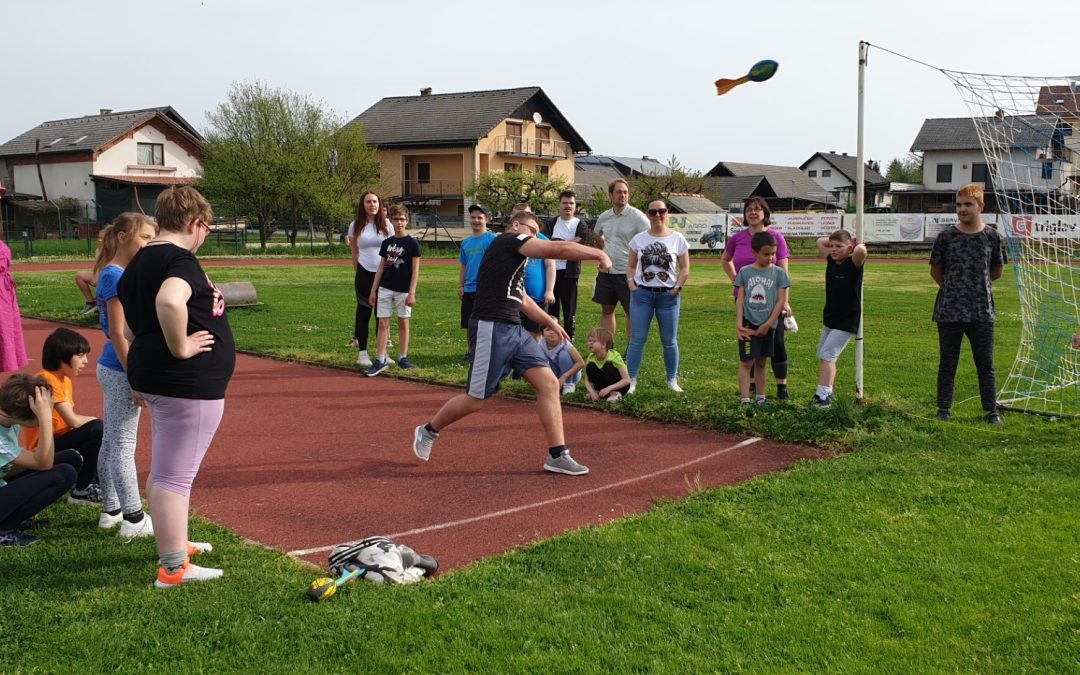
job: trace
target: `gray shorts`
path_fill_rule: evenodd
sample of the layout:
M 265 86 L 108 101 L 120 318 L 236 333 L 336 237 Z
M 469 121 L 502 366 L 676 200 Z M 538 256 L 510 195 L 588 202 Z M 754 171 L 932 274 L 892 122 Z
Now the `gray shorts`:
M 845 331 L 823 327 L 822 333 L 819 342 L 817 356 L 819 360 L 831 363 L 835 363 L 839 358 L 849 342 L 856 336 L 854 334 Z
M 519 324 L 471 320 L 469 330 L 470 338 L 475 340 L 466 393 L 471 397 L 483 400 L 494 396 L 499 389 L 502 380 L 514 370 L 523 373 L 533 367 L 549 367 L 548 359 L 536 340 Z

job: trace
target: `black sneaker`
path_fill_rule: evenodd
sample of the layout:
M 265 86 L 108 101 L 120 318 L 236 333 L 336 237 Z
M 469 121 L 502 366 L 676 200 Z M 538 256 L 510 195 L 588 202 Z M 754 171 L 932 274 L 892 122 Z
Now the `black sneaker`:
M 986 418 L 987 423 L 994 426 L 1004 426 L 1001 418 L 996 412 L 987 413 Z
M 776 397 L 778 401 L 786 401 L 790 400 L 790 395 L 786 385 L 782 385 L 777 387 L 777 395 Z
M 943 409 L 939 409 L 935 418 L 940 421 L 949 421 L 951 418 L 951 411 Z
M 70 492 L 67 500 L 69 504 L 74 504 L 94 506 L 100 506 L 102 502 L 102 498 L 99 486 L 96 484 L 91 484 L 82 489 L 73 488 Z
M 0 531 L 0 546 L 11 547 L 23 547 L 31 545 L 38 542 L 39 538 L 17 530 L 7 530 L 5 531 Z
M 830 394 L 823 398 L 815 394 L 811 403 L 814 408 L 823 410 L 831 408 L 835 401 L 834 397 Z
M 35 529 L 42 529 L 47 528 L 51 525 L 51 521 L 47 519 L 33 518 L 29 518 L 19 523 L 16 529 L 23 531 Z

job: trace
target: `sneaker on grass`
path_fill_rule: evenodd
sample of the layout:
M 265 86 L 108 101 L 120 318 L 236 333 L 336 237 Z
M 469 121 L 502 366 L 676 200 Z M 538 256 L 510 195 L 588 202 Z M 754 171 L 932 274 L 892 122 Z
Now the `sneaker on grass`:
M 91 302 L 86 302 L 84 307 L 80 312 L 81 315 L 88 315 L 98 313 L 99 309 L 96 302 L 90 301 Z
M 822 409 L 822 410 L 831 408 L 835 402 L 834 397 L 830 394 L 823 398 L 815 394 L 811 402 L 812 406 L 817 409 Z
M 572 394 L 576 392 L 576 383 L 568 381 L 563 386 L 561 392 L 564 395 Z
M 135 538 L 154 536 L 153 524 L 150 516 L 145 514 L 139 522 L 131 522 L 124 520 L 121 525 L 119 532 L 119 536 L 129 541 Z
M 397 362 L 398 367 L 405 370 L 411 369 L 415 369 L 417 366 L 413 364 L 405 357 L 401 357 Z
M 353 337 L 347 344 L 346 346 L 350 348 L 358 349 L 359 347 L 359 342 L 357 338 Z
M 362 367 L 367 368 L 372 367 L 372 361 L 367 351 L 365 350 L 361 350 L 358 355 L 356 362 L 356 364 Z
M 413 451 L 416 457 L 423 461 L 428 461 L 434 443 L 439 434 L 428 431 L 424 425 L 416 426 L 414 433 Z
M 82 489 L 73 488 L 70 492 L 67 500 L 69 504 L 74 504 L 96 506 L 101 506 L 102 500 L 100 489 L 97 484 L 91 484 Z
M 589 469 L 575 461 L 570 455 L 570 451 L 566 448 L 558 457 L 554 458 L 549 457 L 546 461 L 543 468 L 547 471 L 569 475 L 583 475 L 588 473 Z
M 117 513 L 116 515 L 112 515 L 103 511 L 99 517 L 98 527 L 102 529 L 110 529 L 119 525 L 120 525 L 123 519 L 121 513 Z
M 159 567 L 158 575 L 154 585 L 158 588 L 166 588 L 197 581 L 205 581 L 223 577 L 223 570 L 214 568 L 202 567 L 185 560 L 184 565 L 173 573 L 168 573 L 163 567 Z
M 0 547 L 23 547 L 31 545 L 38 542 L 39 538 L 17 530 L 5 530 L 0 532 Z
M 377 358 L 372 365 L 365 372 L 366 377 L 374 377 L 387 370 L 390 366 L 389 360 L 385 359 L 381 360 Z
M 199 553 L 209 553 L 213 551 L 213 545 L 207 542 L 190 542 L 189 540 L 187 547 L 187 551 L 189 558 Z

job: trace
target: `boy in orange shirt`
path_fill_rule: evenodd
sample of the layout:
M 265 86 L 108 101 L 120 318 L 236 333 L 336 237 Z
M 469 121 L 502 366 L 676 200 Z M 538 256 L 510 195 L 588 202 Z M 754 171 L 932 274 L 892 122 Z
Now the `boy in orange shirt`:
M 100 419 L 79 414 L 75 412 L 71 377 L 75 376 L 87 365 L 90 346 L 85 337 L 67 328 L 59 328 L 46 338 L 42 352 L 42 364 L 44 369 L 35 374 L 46 379 L 51 388 L 53 399 L 52 428 L 56 452 L 74 448 L 82 457 L 83 463 L 68 499 L 68 503 L 101 506 L 101 497 L 98 482 L 97 462 L 103 435 L 103 425 Z M 40 429 L 27 427 L 23 431 L 23 446 L 31 449 L 37 447 Z

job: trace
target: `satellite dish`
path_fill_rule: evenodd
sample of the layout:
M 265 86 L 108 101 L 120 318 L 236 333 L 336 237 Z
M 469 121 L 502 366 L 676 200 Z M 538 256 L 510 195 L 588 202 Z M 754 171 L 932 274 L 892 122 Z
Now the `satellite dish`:
M 532 117 L 533 121 L 537 124 L 541 124 L 543 121 L 542 115 L 538 112 L 534 112 Z

